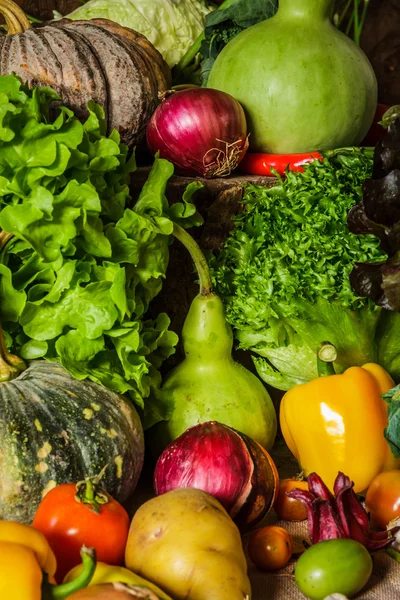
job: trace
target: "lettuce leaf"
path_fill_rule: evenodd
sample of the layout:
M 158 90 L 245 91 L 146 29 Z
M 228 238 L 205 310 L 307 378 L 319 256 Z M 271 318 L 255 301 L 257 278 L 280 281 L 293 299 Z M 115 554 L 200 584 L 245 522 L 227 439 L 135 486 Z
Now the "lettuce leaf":
M 170 215 L 174 215 L 182 221 L 199 219 L 190 199 L 196 188 L 188 189 L 181 203 L 170 209 L 165 196 L 167 182 L 173 172 L 173 166 L 158 157 L 135 205 L 130 204 L 129 189 L 130 173 L 135 170 L 134 156 L 122 145 L 115 131 L 107 138 L 103 111 L 97 106 L 89 103 L 89 117 L 83 125 L 67 108 L 58 108 L 55 120 L 49 118 L 58 99 L 51 89 L 28 89 L 15 76 L 0 76 L 0 226 L 2 230 L 0 260 L 0 319 L 12 350 L 26 360 L 41 358 L 62 363 L 78 380 L 88 378 L 121 393 L 127 393 L 142 410 L 152 388 L 160 384 L 159 368 L 164 360 L 173 353 L 178 340 L 176 334 L 168 330 L 170 322 L 167 315 L 161 314 L 153 320 L 145 317 L 151 301 L 161 289 L 169 258 L 168 248 L 173 225 Z M 147 424 L 151 425 L 158 413 L 155 409 Z
M 355 148 L 335 152 L 321 162 L 316 161 L 305 167 L 304 173 L 286 173 L 288 177 L 270 189 L 248 185 L 245 190 L 245 209 L 235 219 L 235 227 L 218 255 L 212 261 L 214 281 L 217 290 L 225 300 L 228 320 L 234 328 L 239 347 L 253 352 L 255 365 L 261 378 L 270 385 L 283 390 L 317 377 L 316 353 L 322 342 L 329 341 L 337 347 L 338 357 L 335 367 L 338 373 L 350 366 L 376 361 L 388 369 L 395 378 L 400 376 L 400 319 L 389 316 L 371 301 L 354 293 L 348 278 L 355 261 L 381 262 L 387 259 L 377 238 L 370 234 L 355 235 L 347 229 L 347 213 L 361 198 L 363 182 L 372 172 L 372 157 L 368 151 Z

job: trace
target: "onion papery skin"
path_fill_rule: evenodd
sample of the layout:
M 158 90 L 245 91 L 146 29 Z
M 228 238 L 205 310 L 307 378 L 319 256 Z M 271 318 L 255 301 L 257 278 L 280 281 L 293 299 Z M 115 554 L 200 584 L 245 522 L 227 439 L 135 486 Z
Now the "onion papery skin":
M 270 456 L 262 446 L 241 432 L 215 421 L 195 425 L 188 429 L 167 447 L 158 459 L 154 474 L 154 488 L 157 496 L 178 488 L 195 488 L 200 489 L 214 496 L 224 507 L 241 530 L 245 531 L 260 521 L 272 507 L 275 501 L 279 487 L 279 477 L 274 463 Z
M 201 176 L 207 178 L 228 176 L 238 165 L 248 149 L 247 125 L 245 114 L 240 103 L 228 94 L 216 90 L 193 88 L 172 93 L 166 97 L 153 114 L 148 125 L 146 134 L 148 147 L 153 154 L 159 153 L 161 157 L 173 163 L 178 174 L 188 176 Z

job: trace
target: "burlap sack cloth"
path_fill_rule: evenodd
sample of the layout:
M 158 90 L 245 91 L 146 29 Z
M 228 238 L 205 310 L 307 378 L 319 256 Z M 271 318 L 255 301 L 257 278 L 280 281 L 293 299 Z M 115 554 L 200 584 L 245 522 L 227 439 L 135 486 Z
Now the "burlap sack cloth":
M 253 600 L 304 600 L 304 596 L 300 592 L 295 584 L 293 575 L 295 564 L 295 558 L 283 569 L 275 573 L 268 573 L 259 571 L 249 562 L 249 574 L 252 584 Z M 356 600 L 400 600 L 400 564 L 389 557 L 385 551 L 380 551 L 373 554 L 374 570 L 369 582 L 362 592 L 356 596 Z M 295 547 L 301 547 L 303 539 L 307 539 L 307 527 L 305 523 L 279 523 L 270 516 L 267 522 L 284 526 L 292 534 Z
M 252 600 L 306 600 L 297 587 L 293 576 L 296 559 L 295 553 L 293 558 L 284 569 L 274 573 L 263 572 L 255 568 L 248 558 L 249 575 L 252 585 Z M 362 592 L 356 596 L 354 600 L 400 600 L 400 564 L 394 560 L 384 551 L 380 551 L 373 554 L 374 570 L 369 582 Z M 309 541 L 306 521 L 298 523 L 279 522 L 274 514 L 270 513 L 259 526 L 274 524 L 281 525 L 293 536 L 294 552 L 303 550 L 303 540 Z M 277 466 L 281 477 L 289 477 L 294 475 L 298 467 L 282 440 L 278 440 L 271 453 Z M 152 466 L 148 465 L 144 470 L 132 506 L 132 512 L 147 500 L 153 497 L 152 482 Z M 243 541 L 246 549 L 246 535 Z

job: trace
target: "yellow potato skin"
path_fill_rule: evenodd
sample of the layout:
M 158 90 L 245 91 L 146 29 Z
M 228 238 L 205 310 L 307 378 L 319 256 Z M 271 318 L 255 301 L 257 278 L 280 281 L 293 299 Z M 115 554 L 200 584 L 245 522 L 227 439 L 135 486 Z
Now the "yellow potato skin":
M 133 571 L 158 585 L 176 600 L 251 600 L 251 589 L 239 530 L 220 503 L 210 495 L 202 491 L 188 488 L 174 490 L 150 500 L 141 506 L 132 520 L 126 548 L 125 558 L 126 566 Z

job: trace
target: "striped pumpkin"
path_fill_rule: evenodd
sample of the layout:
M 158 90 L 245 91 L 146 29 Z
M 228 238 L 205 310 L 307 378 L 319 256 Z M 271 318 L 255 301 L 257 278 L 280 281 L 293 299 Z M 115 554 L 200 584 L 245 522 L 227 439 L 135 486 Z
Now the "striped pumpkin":
M 42 361 L 34 361 L 16 379 L 0 382 L 0 519 L 14 520 L 26 523 L 31 522 L 39 503 L 48 490 L 61 483 L 77 481 L 96 475 L 107 465 L 102 481 L 105 488 L 112 496 L 121 502 L 126 501 L 135 489 L 143 465 L 144 449 L 144 437 L 140 420 L 133 406 L 116 393 L 94 383 L 75 379 L 59 364 Z
M 79 118 L 84 120 L 88 117 L 87 104 L 91 99 L 102 106 L 105 112 L 109 134 L 114 128 L 120 133 L 122 142 L 132 147 L 143 141 L 147 123 L 159 102 L 159 98 L 171 84 L 171 71 L 161 55 L 143 35 L 103 18 L 87 21 L 72 21 L 64 19 L 38 25 L 32 27 L 24 13 L 13 0 L 0 0 L 0 13 L 5 19 L 8 29 L 7 35 L 0 30 L 0 74 L 5 75 L 14 73 L 30 86 L 50 86 L 58 92 L 64 105 L 72 109 Z

